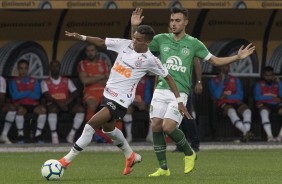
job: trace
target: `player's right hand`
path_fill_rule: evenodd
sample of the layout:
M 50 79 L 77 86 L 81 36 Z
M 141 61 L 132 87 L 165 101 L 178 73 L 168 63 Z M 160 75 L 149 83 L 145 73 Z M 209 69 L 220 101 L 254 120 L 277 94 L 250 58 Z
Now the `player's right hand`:
M 186 116 L 188 120 L 189 119 L 193 119 L 193 118 L 189 113 L 183 103 L 181 102 L 182 103 L 178 103 L 178 107 L 179 111 L 180 112 L 182 116 Z
M 136 8 L 132 13 L 131 20 L 131 24 L 132 26 L 136 26 L 140 25 L 144 17 L 143 15 L 142 17 L 142 12 L 144 11 L 140 8 Z

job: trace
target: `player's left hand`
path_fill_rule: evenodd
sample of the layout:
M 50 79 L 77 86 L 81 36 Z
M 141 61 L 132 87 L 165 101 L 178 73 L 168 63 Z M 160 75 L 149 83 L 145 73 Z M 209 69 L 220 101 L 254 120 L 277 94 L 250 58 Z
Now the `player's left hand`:
M 201 83 L 197 83 L 195 86 L 194 90 L 195 94 L 201 94 L 203 90 L 203 87 Z
M 253 53 L 255 49 L 255 46 L 251 45 L 253 44 L 251 43 L 244 48 L 244 46 L 240 46 L 242 47 L 240 48 L 237 55 L 239 60 L 243 59 L 247 57 Z
M 188 120 L 189 119 L 193 119 L 193 118 L 189 113 L 183 103 L 181 102 L 182 103 L 178 103 L 178 107 L 179 111 L 180 112 L 182 116 L 186 116 Z

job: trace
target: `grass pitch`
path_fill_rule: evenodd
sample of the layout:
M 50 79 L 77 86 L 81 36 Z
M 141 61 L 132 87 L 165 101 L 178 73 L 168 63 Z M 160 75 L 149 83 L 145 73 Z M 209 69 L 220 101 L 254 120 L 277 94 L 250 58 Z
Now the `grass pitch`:
M 91 183 L 98 184 L 153 184 L 157 183 L 166 184 L 227 184 L 282 184 L 282 149 L 270 149 L 268 150 L 205 150 L 198 153 L 198 158 L 195 169 L 192 173 L 185 175 L 183 171 L 184 166 L 182 153 L 176 153 L 168 152 L 167 154 L 171 176 L 167 177 L 149 178 L 148 174 L 154 172 L 158 166 L 154 153 L 151 151 L 146 151 L 140 152 L 143 159 L 142 163 L 135 165 L 133 173 L 127 176 L 123 176 L 124 160 L 122 152 L 85 152 L 79 155 L 76 159 L 65 172 L 64 175 L 60 181 L 47 181 L 41 175 L 40 169 L 42 164 L 49 159 L 57 159 L 62 157 L 66 153 L 53 153 L 49 152 L 41 153 L 0 153 L 0 183 L 7 184 L 35 184 L 46 183 L 85 184 Z

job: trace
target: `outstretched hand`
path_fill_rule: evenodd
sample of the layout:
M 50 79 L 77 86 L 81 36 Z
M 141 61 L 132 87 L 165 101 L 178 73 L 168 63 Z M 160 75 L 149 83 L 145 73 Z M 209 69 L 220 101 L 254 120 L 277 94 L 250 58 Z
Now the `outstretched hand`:
M 240 59 L 240 60 L 245 58 L 252 54 L 254 52 L 255 48 L 256 47 L 251 44 L 253 43 L 251 43 L 244 48 L 244 46 L 241 46 L 241 47 L 238 52 L 238 59 Z
M 132 13 L 131 20 L 131 24 L 132 26 L 136 26 L 140 25 L 144 17 L 143 15 L 142 17 L 142 12 L 144 11 L 140 8 L 136 8 Z
M 75 32 L 71 33 L 72 32 L 65 31 L 65 35 L 71 37 L 73 37 L 79 40 L 82 40 L 83 39 L 81 35 Z
M 193 119 L 193 118 L 189 113 L 183 103 L 178 103 L 178 107 L 179 111 L 183 117 L 184 115 L 188 118 L 186 119 Z

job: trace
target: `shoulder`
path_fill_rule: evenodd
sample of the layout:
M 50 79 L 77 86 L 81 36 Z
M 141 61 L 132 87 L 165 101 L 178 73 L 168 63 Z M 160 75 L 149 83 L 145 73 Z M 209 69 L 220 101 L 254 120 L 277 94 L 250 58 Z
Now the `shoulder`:
M 148 60 L 159 60 L 159 58 L 155 56 L 152 52 L 148 50 L 149 51 L 145 53 L 147 54 L 142 54 L 143 58 L 144 57 Z
M 61 76 L 61 79 L 64 80 L 68 80 L 69 78 L 65 76 Z
M 171 34 L 167 33 L 160 33 L 162 34 L 158 34 L 154 36 L 153 40 L 166 40 L 171 38 Z
M 196 38 L 187 34 L 186 33 L 185 40 L 186 40 L 193 44 L 203 43 L 198 39 Z

